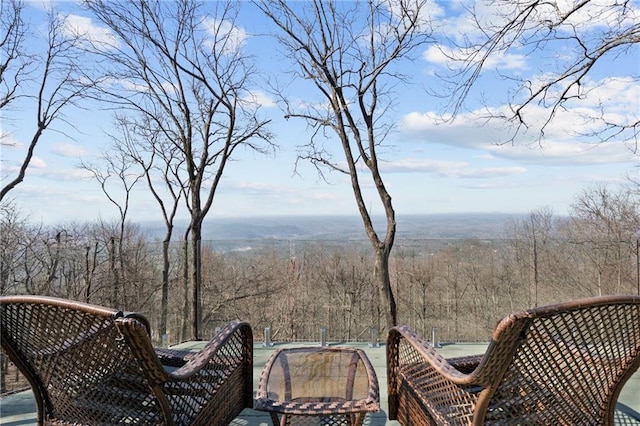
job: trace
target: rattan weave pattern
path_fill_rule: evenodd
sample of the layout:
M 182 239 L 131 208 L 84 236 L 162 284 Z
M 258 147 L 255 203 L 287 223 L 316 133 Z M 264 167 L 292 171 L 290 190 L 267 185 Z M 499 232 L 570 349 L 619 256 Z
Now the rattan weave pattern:
M 614 415 L 614 422 L 616 426 L 640 426 L 640 414 L 629 408 L 625 406 L 617 406 Z
M 403 425 L 426 424 L 455 425 L 482 424 L 519 425 L 525 424 L 546 425 L 613 425 L 615 415 L 618 422 L 632 418 L 615 412 L 617 397 L 624 383 L 640 367 L 640 296 L 605 296 L 585 299 L 530 310 L 508 316 L 497 325 L 486 353 L 482 356 L 445 360 L 427 342 L 408 327 L 392 328 L 387 343 L 389 419 L 398 419 Z
M 228 424 L 243 408 L 252 406 L 252 364 L 253 342 L 250 325 L 237 321 L 230 323 L 202 350 L 195 354 L 164 349 L 156 351 L 152 346 L 146 320 L 138 314 L 126 315 L 117 310 L 60 299 L 35 296 L 9 296 L 0 298 L 2 347 L 32 385 L 37 406 L 39 424 L 71 424 L 88 425 L 125 423 L 134 424 Z

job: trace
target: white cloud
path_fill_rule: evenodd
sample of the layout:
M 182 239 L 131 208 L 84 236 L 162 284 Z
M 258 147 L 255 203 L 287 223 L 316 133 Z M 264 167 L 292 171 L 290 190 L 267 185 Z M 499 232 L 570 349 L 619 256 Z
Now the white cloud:
M 503 70 L 521 70 L 527 68 L 527 58 L 525 55 L 519 54 L 495 53 L 497 54 L 490 55 L 485 62 L 484 66 L 487 68 L 493 68 Z
M 64 27 L 66 34 L 72 37 L 79 37 L 80 39 L 97 46 L 106 49 L 111 49 L 118 46 L 118 40 L 108 28 L 95 26 L 91 18 L 70 14 L 64 18 Z
M 445 47 L 441 45 L 431 45 L 424 51 L 422 55 L 423 59 L 430 63 L 434 63 L 440 65 L 446 65 L 450 60 L 450 55 L 454 53 L 450 50 L 452 49 L 447 49 L 445 54 Z
M 583 84 L 585 94 L 578 100 L 572 102 L 572 105 L 583 107 L 588 107 L 592 109 L 590 116 L 593 118 L 599 118 L 603 114 L 604 121 L 620 123 L 626 125 L 631 125 L 640 121 L 640 84 L 637 78 L 628 77 L 609 77 L 598 81 L 588 80 Z
M 20 141 L 16 139 L 12 133 L 0 130 L 0 146 L 4 149 L 20 149 L 24 147 L 24 144 Z
M 235 200 L 229 202 L 237 202 L 241 199 L 249 200 L 253 203 L 259 205 L 262 212 L 275 211 L 286 211 L 290 213 L 309 208 L 317 203 L 330 202 L 335 202 L 343 198 L 345 193 L 342 191 L 337 191 L 327 190 L 325 184 L 320 187 L 315 186 L 307 187 L 309 186 L 300 187 L 289 184 L 275 184 L 256 181 L 228 181 L 220 190 L 220 197 Z M 238 215 L 238 211 L 228 211 L 226 214 L 233 216 Z
M 258 193 L 262 194 L 271 193 L 276 193 L 291 192 L 291 189 L 280 185 L 276 185 L 259 182 L 237 181 L 230 182 L 224 187 L 227 189 L 231 189 L 234 191 L 240 191 L 252 193 Z
M 52 153 L 65 157 L 77 158 L 87 154 L 86 149 L 82 147 L 75 144 L 65 143 L 58 143 L 53 146 L 51 150 Z
M 609 142 L 597 144 L 590 144 L 567 141 L 548 141 L 540 146 L 519 146 L 505 145 L 488 147 L 489 151 L 496 157 L 512 159 L 528 163 L 571 165 L 623 163 L 633 161 L 633 157 L 627 146 L 619 142 Z
M 548 2 L 540 2 L 535 9 L 528 14 L 529 28 L 537 29 L 549 26 L 549 23 L 562 23 L 560 30 L 566 29 L 569 33 L 590 31 L 596 28 L 614 28 L 621 25 L 628 26 L 640 23 L 640 12 L 636 2 L 630 2 L 613 8 L 611 0 L 592 0 L 579 4 L 574 0 L 556 0 Z M 523 2 L 502 2 L 492 1 L 462 0 L 455 7 L 449 8 L 450 14 L 446 19 L 446 23 L 442 28 L 446 31 L 446 35 L 453 37 L 459 41 L 466 40 L 476 40 L 484 36 L 480 28 L 485 30 L 501 28 L 518 13 L 522 12 Z
M 444 9 L 436 2 L 432 1 L 423 6 L 417 21 L 420 27 L 427 31 L 431 27 L 433 22 L 437 22 L 443 18 L 445 13 Z M 402 9 L 407 6 L 398 0 L 386 0 L 386 7 L 398 21 L 403 15 Z
M 510 133 L 507 125 L 503 121 L 495 120 L 495 125 L 490 125 L 480 113 L 485 113 L 485 111 L 477 111 L 458 115 L 453 123 L 443 123 L 439 114 L 429 111 L 424 113 L 413 112 L 406 115 L 398 125 L 398 129 L 403 136 L 412 140 L 420 142 L 437 143 L 459 147 L 480 149 L 487 146 L 503 142 L 509 138 Z M 494 111 L 497 115 L 500 111 Z
M 144 93 L 148 91 L 147 85 L 143 84 L 139 84 L 133 81 L 124 79 L 118 79 L 120 80 L 112 79 L 106 79 L 102 82 L 106 85 L 114 86 L 115 87 L 119 86 L 128 91 Z
M 208 41 L 209 46 L 213 49 L 216 49 L 219 53 L 228 54 L 233 54 L 243 47 L 249 35 L 243 27 L 234 26 L 231 22 L 224 20 L 221 21 L 213 18 L 209 18 L 204 23 L 205 29 L 210 37 Z
M 541 108 L 534 108 L 527 117 L 532 124 L 532 129 L 521 133 L 512 143 L 507 143 L 514 134 L 509 122 L 501 119 L 488 119 L 482 114 L 489 113 L 499 114 L 507 111 L 497 109 L 490 111 L 478 111 L 460 115 L 451 123 L 439 123 L 437 115 L 432 112 L 407 114 L 399 125 L 399 129 L 404 136 L 417 142 L 436 143 L 462 148 L 482 150 L 497 158 L 507 158 L 527 163 L 578 165 L 591 164 L 622 163 L 634 161 L 634 157 L 628 146 L 621 142 L 588 143 L 583 141 L 579 134 L 588 130 L 581 111 L 575 110 L 562 111 L 546 129 L 544 139 L 538 140 L 539 134 L 535 127 L 541 125 L 549 112 Z
M 540 2 L 535 9 L 527 13 L 527 23 L 523 31 L 522 43 L 526 43 L 531 34 L 552 24 L 559 25 L 556 29 L 560 38 L 566 33 L 572 36 L 576 34 L 584 40 L 602 39 L 601 31 L 619 31 L 628 30 L 640 24 L 640 10 L 636 1 L 613 7 L 610 0 L 591 0 L 579 5 L 573 0 L 558 0 L 549 2 Z M 506 2 L 467 0 L 461 0 L 457 2 L 451 1 L 447 9 L 447 15 L 442 17 L 440 29 L 444 37 L 454 40 L 458 45 L 483 45 L 487 40 L 487 36 L 496 31 L 501 31 L 506 23 L 522 12 L 524 5 L 520 2 Z M 489 56 L 483 65 L 483 69 L 517 70 L 526 68 L 527 54 L 497 52 Z M 432 63 L 453 66 L 447 58 L 468 59 L 472 62 L 479 60 L 481 56 L 469 57 L 470 52 L 442 46 L 430 46 L 423 54 L 423 59 Z M 560 50 L 553 53 L 559 57 L 570 52 Z M 569 44 L 561 42 L 561 47 L 566 49 Z M 520 45 L 517 41 L 512 47 L 517 49 Z
M 252 91 L 246 96 L 244 100 L 252 104 L 261 106 L 269 108 L 276 106 L 276 102 L 266 93 L 262 91 L 258 90 L 259 91 Z
M 422 58 L 428 62 L 443 66 L 447 66 L 454 68 L 465 66 L 465 63 L 468 59 L 471 63 L 479 61 L 482 57 L 480 53 L 472 56 L 473 52 L 440 45 L 431 45 L 422 54 Z M 525 55 L 498 52 L 489 56 L 483 63 L 483 68 L 487 69 L 516 70 L 525 69 L 527 66 Z
M 322 191 L 315 191 L 311 192 L 307 191 L 301 192 L 297 198 L 301 200 L 324 201 L 336 201 L 341 199 L 342 197 L 336 193 L 325 192 L 321 190 Z M 291 200 L 295 202 L 295 199 Z
M 381 169 L 388 173 L 412 173 L 433 172 L 440 173 L 447 170 L 460 169 L 468 166 L 468 162 L 456 161 L 431 160 L 406 159 L 383 163 L 380 164 Z
M 52 170 L 46 174 L 47 176 L 53 178 L 65 181 L 76 181 L 80 180 L 93 179 L 94 175 L 89 171 L 84 169 L 78 168 L 59 168 L 61 169 Z
M 107 78 L 109 79 L 104 79 L 102 83 L 106 86 L 109 86 L 117 88 L 121 88 L 129 92 L 146 93 L 150 92 L 150 82 L 146 82 L 139 80 L 119 79 Z M 158 86 L 156 81 L 153 81 L 156 90 L 167 95 L 176 94 L 178 93 L 177 85 L 168 81 L 160 81 Z
M 387 173 L 431 173 L 436 174 L 442 177 L 453 178 L 490 178 L 520 174 L 525 173 L 526 169 L 522 167 L 472 167 L 470 163 L 463 161 L 405 159 L 381 164 L 381 169 Z
M 481 22 L 485 21 L 484 17 L 494 15 L 493 8 L 490 3 L 473 0 L 462 0 L 458 1 L 448 0 L 443 0 L 439 3 L 449 2 L 448 7 L 449 14 L 441 19 L 442 24 L 439 29 L 443 32 L 445 36 L 450 37 L 458 41 L 475 39 L 480 33 L 476 19 L 467 11 L 475 9 L 477 17 Z M 484 12 L 484 9 L 488 9 L 492 12 Z
M 33 156 L 30 161 L 29 164 L 29 169 L 32 170 L 43 170 L 47 169 L 47 165 L 45 161 L 41 158 L 36 156 Z
M 621 13 L 625 14 L 627 24 L 640 23 L 640 15 L 636 4 L 632 2 L 623 6 L 612 7 L 612 2 L 609 0 L 591 0 L 577 7 L 575 0 L 557 0 L 552 3 L 540 3 L 545 7 L 539 7 L 537 17 L 540 22 L 550 21 L 554 23 L 563 22 L 563 26 L 568 32 L 581 31 L 579 30 L 587 31 L 596 27 L 611 28 L 616 27 L 620 25 Z
M 30 177 L 37 177 L 46 179 L 50 182 L 76 182 L 93 178 L 93 174 L 87 170 L 79 168 L 57 167 L 49 167 L 45 161 L 37 157 L 33 157 L 30 163 L 28 173 Z
M 615 125 L 618 131 L 623 128 L 632 129 L 640 120 L 640 85 L 637 78 L 629 76 L 616 76 L 596 80 L 585 78 L 579 88 L 575 86 L 565 95 L 561 95 L 565 87 L 554 87 L 545 94 L 545 104 L 531 103 L 522 111 L 524 119 L 534 132 L 540 129 L 550 119 L 551 110 L 549 106 L 558 100 L 560 96 L 571 97 L 556 112 L 554 118 L 543 128 L 547 139 L 573 139 L 578 138 L 583 141 L 600 142 L 594 135 L 608 136 L 607 130 L 611 125 Z M 632 130 L 618 134 L 614 140 L 623 140 L 632 137 Z M 538 86 L 544 81 L 548 81 L 549 76 L 539 76 L 531 80 Z
M 585 80 L 581 86 L 581 95 L 565 103 L 549 121 L 551 110 L 544 105 L 531 103 L 521 112 L 526 124 L 515 133 L 517 122 L 508 120 L 513 117 L 513 112 L 508 106 L 480 109 L 458 115 L 453 123 L 442 123 L 441 117 L 435 112 L 413 112 L 404 116 L 398 126 L 401 134 L 410 139 L 430 143 L 439 143 L 459 147 L 484 150 L 497 157 L 507 157 L 529 162 L 560 162 L 566 164 L 590 164 L 621 163 L 637 161 L 622 137 L 604 143 L 594 135 L 604 132 L 609 122 L 629 126 L 640 121 L 640 86 L 634 77 L 608 77 L 600 80 Z M 539 82 L 545 81 L 550 77 L 542 75 L 532 80 Z M 557 94 L 549 93 L 550 103 Z
M 34 7 L 38 9 L 46 10 L 50 10 L 51 9 L 53 4 L 55 4 L 56 0 L 32 0 L 27 3 L 27 4 Z

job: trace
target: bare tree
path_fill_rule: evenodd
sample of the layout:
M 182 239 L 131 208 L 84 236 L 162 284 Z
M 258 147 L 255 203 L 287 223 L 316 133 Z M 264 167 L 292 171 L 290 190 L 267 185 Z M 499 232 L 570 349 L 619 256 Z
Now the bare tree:
M 6 126 L 12 119 L 12 112 L 27 118 L 31 123 L 19 124 L 33 129 L 31 139 L 26 145 L 26 152 L 14 175 L 11 167 L 6 167 L 0 176 L 3 182 L 0 192 L 0 201 L 24 179 L 37 145 L 45 131 L 50 128 L 54 122 L 64 120 L 63 112 L 80 98 L 88 88 L 82 81 L 78 65 L 83 63 L 78 57 L 78 38 L 67 33 L 65 20 L 53 10 L 47 11 L 49 15 L 45 46 L 43 51 L 38 51 L 33 47 L 38 45 L 37 37 L 33 36 L 22 16 L 24 4 L 21 0 L 0 0 L 0 89 L 0 111 L 3 117 L 5 128 L 0 131 L 0 146 L 15 145 Z
M 26 251 L 25 246 L 30 244 L 30 240 L 28 228 L 28 220 L 22 214 L 13 201 L 9 199 L 0 202 L 0 295 L 15 292 L 14 286 L 19 285 L 15 270 L 20 261 L 21 254 Z M 18 291 L 23 290 L 19 287 Z
M 530 306 L 538 307 L 539 301 L 540 283 L 542 279 L 542 265 L 549 265 L 543 261 L 544 254 L 548 251 L 553 229 L 553 211 L 551 207 L 545 207 L 531 212 L 528 218 L 522 221 L 522 225 L 524 236 L 529 246 L 530 268 L 530 277 L 529 282 Z
M 301 148 L 298 159 L 311 161 L 324 179 L 326 170 L 342 173 L 349 177 L 353 193 L 366 233 L 374 251 L 374 283 L 385 311 L 386 325 L 391 328 L 397 321 L 396 304 L 390 281 L 389 260 L 396 233 L 396 219 L 390 193 L 385 185 L 380 168 L 379 151 L 392 126 L 385 118 L 393 102 L 393 85 L 404 82 L 405 78 L 399 71 L 398 63 L 405 59 L 420 45 L 429 41 L 429 21 L 425 19 L 428 2 L 421 0 L 350 2 L 320 1 L 294 3 L 278 0 L 264 0 L 257 3 L 266 16 L 275 23 L 279 30 L 278 39 L 297 68 L 294 77 L 310 82 L 322 100 L 296 103 L 281 92 L 286 110 L 286 118 L 299 118 L 305 120 L 313 132 L 309 142 Z M 375 189 L 374 201 L 382 206 L 386 220 L 382 230 L 376 228 L 369 209 L 371 205 L 363 190 L 369 182 Z M 333 157 L 328 144 L 333 136 L 344 152 L 341 160 Z
M 601 294 L 627 292 L 623 285 L 627 281 L 624 275 L 633 275 L 636 257 L 635 253 L 637 241 L 640 235 L 640 205 L 630 192 L 623 190 L 615 191 L 603 184 L 587 188 L 577 195 L 571 206 L 571 225 L 569 234 L 576 243 L 583 248 L 584 256 L 589 260 L 596 273 L 596 293 Z
M 437 267 L 439 261 L 438 256 L 425 256 L 412 249 L 403 249 L 395 251 L 395 266 L 397 277 L 397 283 L 398 293 L 399 304 L 404 304 L 405 308 L 401 314 L 402 318 L 400 322 L 411 326 L 416 329 L 424 332 L 428 329 L 429 321 L 433 322 L 434 316 L 430 309 L 430 305 L 436 300 L 434 288 L 438 273 Z
M 85 0 L 84 5 L 117 36 L 117 41 L 111 45 L 94 45 L 107 71 L 107 81 L 116 83 L 104 89 L 109 101 L 146 119 L 153 130 L 161 134 L 163 139 L 173 144 L 181 162 L 179 173 L 189 193 L 185 199 L 190 215 L 192 278 L 192 338 L 198 338 L 201 319 L 201 291 L 202 285 L 200 256 L 202 222 L 212 207 L 215 195 L 228 162 L 240 147 L 266 153 L 271 136 L 266 129 L 268 122 L 257 115 L 258 106 L 246 100 L 250 98 L 251 79 L 255 72 L 251 59 L 243 53 L 242 42 L 235 24 L 239 4 L 230 2 L 201 3 L 194 1 L 174 2 L 152 1 L 135 1 L 126 3 L 96 0 Z
M 134 164 L 129 157 L 117 149 L 109 152 L 104 152 L 101 158 L 101 165 L 92 165 L 82 162 L 81 167 L 90 172 L 99 184 L 102 191 L 112 204 L 119 210 L 119 231 L 117 237 L 112 237 L 110 253 L 113 278 L 112 295 L 111 304 L 116 307 L 119 303 L 119 290 L 125 279 L 124 274 L 124 266 L 125 262 L 123 246 L 128 212 L 130 207 L 131 197 L 133 189 L 143 175 L 132 170 Z
M 116 118 L 117 126 L 120 130 L 121 137 L 113 140 L 117 143 L 117 150 L 137 164 L 143 172 L 149 190 L 160 208 L 165 226 L 165 232 L 162 243 L 163 270 L 162 277 L 161 312 L 159 331 L 160 336 L 164 336 L 167 332 L 168 300 L 169 296 L 170 246 L 174 228 L 174 222 L 180 203 L 188 188 L 186 183 L 181 181 L 180 171 L 185 161 L 175 144 L 165 139 L 162 132 L 154 128 L 148 116 L 128 116 L 117 113 Z
M 480 38 L 466 37 L 461 45 L 454 42 L 454 48 L 446 47 L 442 52 L 455 62 L 462 62 L 461 67 L 455 66 L 454 88 L 448 87 L 454 111 L 458 112 L 484 70 L 493 66 L 495 57 L 510 54 L 525 56 L 540 53 L 551 60 L 541 65 L 540 74 L 532 79 L 516 74 L 506 74 L 506 70 L 498 70 L 501 76 L 515 84 L 508 110 L 499 112 L 494 107 L 488 111 L 489 116 L 510 120 L 514 125 L 513 141 L 542 115 L 544 120 L 538 130 L 541 139 L 556 116 L 569 107 L 586 106 L 578 112 L 584 121 L 578 136 L 586 136 L 599 141 L 626 141 L 637 154 L 639 147 L 640 116 L 631 104 L 619 110 L 611 110 L 607 95 L 589 79 L 604 72 L 609 82 L 627 87 L 631 90 L 639 85 L 640 77 L 638 66 L 632 63 L 627 74 L 620 74 L 618 68 L 606 62 L 630 55 L 636 55 L 640 38 L 640 24 L 637 18 L 637 4 L 624 0 L 605 2 L 591 0 L 560 2 L 532 0 L 500 0 L 488 2 L 473 2 L 469 11 Z

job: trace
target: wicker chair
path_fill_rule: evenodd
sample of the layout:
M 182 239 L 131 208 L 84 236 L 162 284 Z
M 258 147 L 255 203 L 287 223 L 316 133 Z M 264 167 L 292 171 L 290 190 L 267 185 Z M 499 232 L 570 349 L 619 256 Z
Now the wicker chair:
M 0 297 L 1 344 L 6 353 L 31 383 L 37 406 L 39 424 L 72 425 L 120 424 L 227 425 L 246 407 L 252 407 L 253 342 L 251 328 L 247 323 L 238 321 L 229 323 L 199 352 L 153 349 L 147 320 L 141 314 L 125 314 L 117 310 L 55 298 L 31 296 Z
M 513 425 L 613 425 L 616 401 L 622 387 L 640 365 L 640 296 L 604 296 L 584 299 L 533 309 L 506 317 L 497 324 L 490 343 L 484 355 L 447 359 L 442 358 L 430 344 L 407 326 L 393 328 L 388 335 L 387 350 L 389 419 L 398 419 L 402 425 L 472 425 L 488 424 Z

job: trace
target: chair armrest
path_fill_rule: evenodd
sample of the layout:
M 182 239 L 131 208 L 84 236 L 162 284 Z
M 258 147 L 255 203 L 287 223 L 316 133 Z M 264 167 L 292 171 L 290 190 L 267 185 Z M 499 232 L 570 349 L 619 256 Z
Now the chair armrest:
M 167 348 L 155 348 L 155 352 L 160 362 L 165 368 L 169 367 L 172 371 L 185 365 L 187 362 L 196 352 L 189 350 L 178 350 Z
M 121 318 L 116 323 L 137 361 L 136 370 L 143 373 L 154 394 L 161 403 L 165 418 L 180 418 L 184 424 L 190 424 L 196 417 L 200 420 L 195 424 L 227 424 L 242 408 L 252 407 L 253 361 L 253 338 L 250 325 L 245 322 L 236 321 L 228 323 L 203 349 L 197 352 L 178 351 L 153 348 L 144 325 L 134 318 Z
M 457 385 L 476 385 L 472 374 L 475 369 L 484 355 L 446 359 L 426 340 L 420 336 L 411 328 L 407 326 L 393 328 L 389 334 L 387 345 L 387 350 L 395 352 L 392 357 L 388 357 L 388 362 L 392 361 L 394 357 L 398 367 L 419 366 L 423 368 L 429 368 L 443 376 L 443 378 Z M 400 356 L 396 353 L 401 345 L 405 345 L 408 352 Z M 471 367 L 473 367 L 471 371 L 467 372 Z
M 408 410 L 405 404 L 411 404 L 411 410 L 421 407 L 424 417 L 432 419 L 437 424 L 447 423 L 453 418 L 467 417 L 478 398 L 478 393 L 484 389 L 483 383 L 478 382 L 474 373 L 483 356 L 464 357 L 448 360 L 442 357 L 433 346 L 408 326 L 391 328 L 387 341 L 387 366 L 389 402 L 389 419 L 397 419 L 399 410 Z M 412 403 L 407 402 L 407 393 L 411 393 Z
M 177 366 L 178 361 L 184 364 L 168 375 L 173 380 L 185 380 L 204 369 L 220 370 L 225 369 L 235 369 L 243 365 L 252 368 L 253 361 L 252 356 L 253 341 L 250 327 L 248 323 L 239 321 L 234 321 L 229 323 L 211 340 L 198 352 L 164 350 L 156 350 L 163 355 L 163 364 Z M 171 353 L 175 354 L 173 358 L 168 357 Z M 173 361 L 177 364 L 169 364 Z
M 253 337 L 250 325 L 246 322 L 234 321 L 229 323 L 210 341 L 200 351 L 186 354 L 182 351 L 175 353 L 185 361 L 184 365 L 173 371 L 167 371 L 167 381 L 164 385 L 165 392 L 169 395 L 178 395 L 182 398 L 188 396 L 194 398 L 194 402 L 217 399 L 221 413 L 231 405 L 240 405 L 244 408 L 249 408 L 253 406 Z M 215 410 L 216 404 L 209 404 L 208 410 Z M 223 411 L 221 407 L 227 407 Z
M 157 349 L 153 348 L 144 324 L 140 323 L 136 318 L 119 318 L 116 322 L 124 337 L 140 363 L 146 376 L 150 380 L 152 385 L 159 385 L 169 382 L 185 382 L 193 378 L 195 382 L 201 379 L 196 377 L 202 369 L 214 371 L 243 369 L 248 371 L 251 376 L 253 361 L 253 341 L 252 332 L 249 324 L 245 322 L 235 321 L 229 323 L 201 350 L 197 352 L 179 351 L 168 349 Z M 252 385 L 252 376 L 246 380 L 250 389 Z
M 457 370 L 461 372 L 466 374 L 470 374 L 476 370 L 480 363 L 484 355 L 471 355 L 469 356 L 458 357 L 452 358 L 447 358 L 446 361 L 453 367 Z

